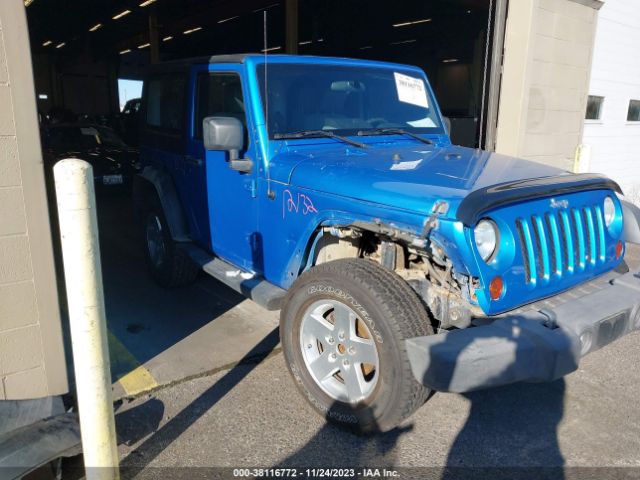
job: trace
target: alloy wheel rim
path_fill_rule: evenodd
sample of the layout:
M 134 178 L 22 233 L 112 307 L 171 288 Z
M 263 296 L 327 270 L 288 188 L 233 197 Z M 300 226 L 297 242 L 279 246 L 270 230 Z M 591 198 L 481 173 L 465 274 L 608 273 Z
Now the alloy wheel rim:
M 151 215 L 148 219 L 146 227 L 146 233 L 147 247 L 150 259 L 154 266 L 159 267 L 164 260 L 166 250 L 164 242 L 160 220 L 157 215 Z
M 305 365 L 314 382 L 331 398 L 345 403 L 356 404 L 369 397 L 375 388 L 379 375 L 379 358 L 376 344 L 369 328 L 353 309 L 339 301 L 326 299 L 317 301 L 310 305 L 304 313 L 300 330 L 300 346 Z

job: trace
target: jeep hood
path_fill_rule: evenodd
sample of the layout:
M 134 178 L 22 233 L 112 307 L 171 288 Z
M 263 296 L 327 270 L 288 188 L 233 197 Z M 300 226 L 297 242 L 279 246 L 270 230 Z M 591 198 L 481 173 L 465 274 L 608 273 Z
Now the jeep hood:
M 284 147 L 271 161 L 271 179 L 298 187 L 393 207 L 428 215 L 436 201 L 445 200 L 451 205 L 447 216 L 453 217 L 460 203 L 470 192 L 501 183 L 526 179 L 563 175 L 571 176 L 568 172 L 552 167 L 516 158 L 458 146 L 422 145 L 414 141 L 368 144 L 367 148 L 321 144 Z

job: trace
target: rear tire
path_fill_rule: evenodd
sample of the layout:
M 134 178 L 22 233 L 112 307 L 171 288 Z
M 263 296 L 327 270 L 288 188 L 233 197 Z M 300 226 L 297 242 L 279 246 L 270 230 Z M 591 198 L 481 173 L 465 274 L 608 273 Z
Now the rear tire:
M 167 222 L 159 202 L 155 202 L 146 208 L 141 216 L 146 260 L 151 273 L 158 284 L 168 288 L 183 286 L 192 283 L 196 278 L 200 269 L 172 238 Z
M 408 338 L 433 334 L 428 313 L 412 288 L 396 274 L 368 260 L 358 259 L 342 259 L 316 266 L 301 276 L 288 292 L 281 314 L 280 331 L 285 359 L 298 387 L 314 408 L 328 420 L 350 429 L 363 433 L 389 430 L 397 426 L 425 402 L 430 392 L 414 378 L 409 362 L 404 340 Z

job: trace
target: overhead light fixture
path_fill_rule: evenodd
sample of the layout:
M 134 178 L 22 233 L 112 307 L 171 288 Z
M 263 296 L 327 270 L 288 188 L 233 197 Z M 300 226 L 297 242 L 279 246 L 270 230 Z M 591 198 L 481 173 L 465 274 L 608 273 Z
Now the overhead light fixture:
M 189 29 L 183 32 L 183 34 L 187 35 L 198 31 L 202 30 L 202 27 L 194 27 L 196 28 Z
M 121 55 L 129 53 L 133 50 L 130 49 L 126 49 L 119 52 L 120 56 Z
M 417 41 L 417 39 L 409 39 L 411 40 L 406 40 L 394 42 L 391 42 L 390 45 L 397 45 L 404 44 L 413 43 Z
M 233 20 L 239 18 L 239 16 L 235 16 L 227 18 L 218 21 L 217 23 L 220 24 Z
M 65 46 L 67 44 L 64 42 L 62 42 L 58 44 L 54 47 L 57 49 L 59 49 Z
M 89 32 L 93 32 L 97 30 L 103 26 L 101 23 L 99 23 L 93 26 L 89 29 Z
M 131 11 L 130 10 L 126 10 L 119 13 L 112 17 L 113 20 L 117 20 L 131 13 Z
M 311 44 L 313 42 L 310 40 L 306 41 L 302 41 L 298 43 L 300 46 L 305 45 Z
M 442 60 L 442 63 L 454 63 L 459 61 L 459 59 L 455 58 L 448 58 L 450 59 L 446 59 Z
M 202 30 L 202 27 L 194 27 L 196 28 L 189 29 L 183 32 L 183 34 L 187 35 L 198 31 Z
M 430 18 L 426 18 L 428 19 L 423 19 L 411 21 L 408 21 L 395 24 L 391 25 L 394 27 L 401 27 L 419 24 L 424 23 L 430 22 L 433 20 Z
M 467 14 L 471 14 L 471 10 L 467 10 L 466 12 Z
M 150 43 L 146 43 L 142 44 L 137 47 L 138 49 L 142 49 L 146 48 L 150 46 Z
M 163 38 L 162 41 L 165 42 L 169 41 L 173 39 L 173 36 L 167 36 Z
M 277 46 L 275 47 L 271 47 L 266 49 L 262 49 L 261 52 L 263 53 L 272 51 L 276 51 L 282 49 L 282 47 L 281 46 Z
M 156 1 L 157 0 L 147 0 L 139 4 L 139 7 L 145 7 L 149 5 L 150 5 Z
M 324 38 L 321 38 L 316 41 L 318 42 L 321 43 L 319 42 L 324 42 Z
M 53 42 L 50 40 L 46 40 L 48 41 L 43 42 L 42 46 L 45 47 L 51 45 Z
M 366 46 L 359 47 L 359 51 L 360 50 L 372 49 L 374 47 L 370 45 L 366 45 Z
M 46 100 L 48 99 L 48 95 L 46 94 L 38 94 L 38 99 Z

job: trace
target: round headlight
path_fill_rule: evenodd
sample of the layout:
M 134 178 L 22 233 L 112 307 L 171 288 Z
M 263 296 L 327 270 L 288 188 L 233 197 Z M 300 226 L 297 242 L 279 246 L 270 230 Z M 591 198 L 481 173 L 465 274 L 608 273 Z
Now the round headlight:
M 604 200 L 603 211 L 604 209 L 604 221 L 607 228 L 611 226 L 615 218 L 616 210 L 614 202 L 611 197 L 607 196 Z
M 497 227 L 493 221 L 484 219 L 477 224 L 474 230 L 475 241 L 478 251 L 485 262 L 489 260 L 493 256 L 497 249 L 498 233 Z

